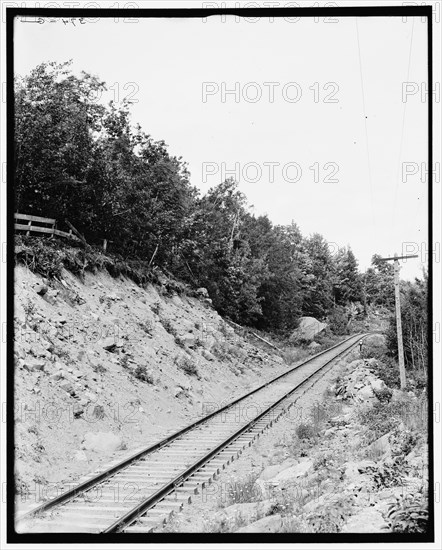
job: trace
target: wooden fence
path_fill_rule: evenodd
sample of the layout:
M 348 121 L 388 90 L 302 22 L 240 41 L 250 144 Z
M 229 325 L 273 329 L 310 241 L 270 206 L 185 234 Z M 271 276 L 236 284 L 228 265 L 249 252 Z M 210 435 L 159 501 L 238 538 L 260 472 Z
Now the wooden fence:
M 56 228 L 56 220 L 54 219 L 16 213 L 14 214 L 15 224 L 14 226 L 16 231 L 24 231 L 28 236 L 32 233 L 41 233 L 74 239 L 74 240 L 81 241 L 77 236 L 73 234 L 72 229 L 68 232 L 62 231 Z

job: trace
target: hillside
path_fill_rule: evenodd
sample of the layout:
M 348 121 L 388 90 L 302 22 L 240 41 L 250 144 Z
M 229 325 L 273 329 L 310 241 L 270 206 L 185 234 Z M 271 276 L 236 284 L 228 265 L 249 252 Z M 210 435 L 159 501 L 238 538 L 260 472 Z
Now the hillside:
M 205 414 L 222 401 L 243 393 L 250 387 L 286 368 L 283 359 L 277 354 L 257 346 L 238 335 L 212 308 L 207 298 L 199 299 L 182 295 L 164 296 L 151 284 L 144 289 L 125 277 L 113 278 L 105 272 L 86 274 L 83 282 L 64 269 L 61 283 L 53 282 L 49 288 L 46 280 L 20 265 L 15 270 L 15 305 L 16 355 L 15 388 L 16 396 L 17 486 L 22 497 L 31 490 L 54 490 L 55 484 L 69 483 L 94 470 L 101 464 L 124 456 Z

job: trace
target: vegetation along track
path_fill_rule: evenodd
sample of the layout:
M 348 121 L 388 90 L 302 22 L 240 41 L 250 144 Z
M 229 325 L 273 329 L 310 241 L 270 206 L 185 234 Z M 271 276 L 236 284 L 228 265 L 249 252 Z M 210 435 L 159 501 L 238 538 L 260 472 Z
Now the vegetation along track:
M 213 412 L 121 462 L 94 476 L 74 488 L 59 495 L 18 518 L 17 529 L 21 533 L 29 532 L 136 533 L 152 531 L 166 522 L 172 513 L 178 511 L 200 491 L 223 469 L 292 406 L 299 397 L 301 390 L 307 391 L 332 365 L 335 360 L 347 354 L 365 335 L 358 334 L 350 337 L 330 348 L 317 354 L 226 405 L 219 407 Z

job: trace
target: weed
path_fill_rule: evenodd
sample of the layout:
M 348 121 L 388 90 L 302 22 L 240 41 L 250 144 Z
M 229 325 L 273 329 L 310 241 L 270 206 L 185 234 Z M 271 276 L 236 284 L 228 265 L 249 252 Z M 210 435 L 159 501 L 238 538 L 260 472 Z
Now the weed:
M 107 370 L 102 364 L 97 364 L 92 366 L 93 370 L 93 371 L 98 374 L 103 374 L 108 371 Z
M 249 474 L 244 480 L 232 482 L 227 485 L 225 500 L 225 505 L 229 506 L 233 504 L 244 503 L 257 502 L 262 499 L 262 493 L 260 487 L 255 483 L 259 476 L 256 474 Z
M 308 521 L 314 532 L 321 533 L 338 533 L 349 516 L 354 505 L 354 496 L 352 495 L 337 498 L 332 506 L 326 506 L 317 510 L 308 516 Z
M 192 360 L 187 357 L 183 356 L 176 361 L 176 363 L 179 369 L 183 370 L 186 374 L 191 375 L 195 375 L 193 376 L 199 377 L 199 375 L 197 367 L 193 362 Z
M 414 494 L 408 494 L 400 498 L 390 505 L 387 515 L 389 519 L 390 527 L 393 532 L 414 533 L 425 533 L 428 529 L 429 514 L 428 513 L 428 496 L 422 492 L 418 492 Z
M 32 317 L 35 314 L 36 308 L 35 304 L 32 302 L 30 298 L 29 297 L 26 303 L 23 307 L 25 314 L 25 322 L 28 322 L 28 319 Z
M 177 337 L 178 333 L 169 319 L 166 319 L 162 317 L 160 317 L 160 321 L 164 329 L 170 334 L 174 337 Z
M 151 337 L 153 336 L 153 325 L 152 321 L 148 320 L 146 320 L 146 321 L 138 323 L 139 328 L 142 330 Z
M 151 305 L 151 308 L 152 312 L 156 315 L 160 315 L 161 305 L 159 301 L 156 301 L 155 303 Z
M 175 336 L 175 341 L 176 345 L 182 348 L 185 348 L 185 344 L 184 340 L 180 337 L 179 336 Z
M 139 380 L 145 382 L 149 384 L 154 384 L 154 379 L 152 375 L 147 371 L 146 367 L 139 365 L 134 369 L 133 376 Z

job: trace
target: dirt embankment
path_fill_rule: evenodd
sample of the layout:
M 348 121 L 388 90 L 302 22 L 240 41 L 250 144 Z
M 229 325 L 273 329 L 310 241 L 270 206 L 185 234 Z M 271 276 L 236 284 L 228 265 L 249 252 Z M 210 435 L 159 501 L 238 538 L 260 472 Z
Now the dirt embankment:
M 229 400 L 288 367 L 277 354 L 256 346 L 240 336 L 214 311 L 207 300 L 175 295 L 163 296 L 151 285 L 141 288 L 126 278 L 114 279 L 105 273 L 87 274 L 83 283 L 66 271 L 56 287 L 19 265 L 15 272 L 15 371 L 16 475 L 21 507 L 34 507 L 38 498 L 52 495 L 56 485 L 67 485 L 94 471 L 101 465 L 128 455 L 199 417 L 224 400 Z

